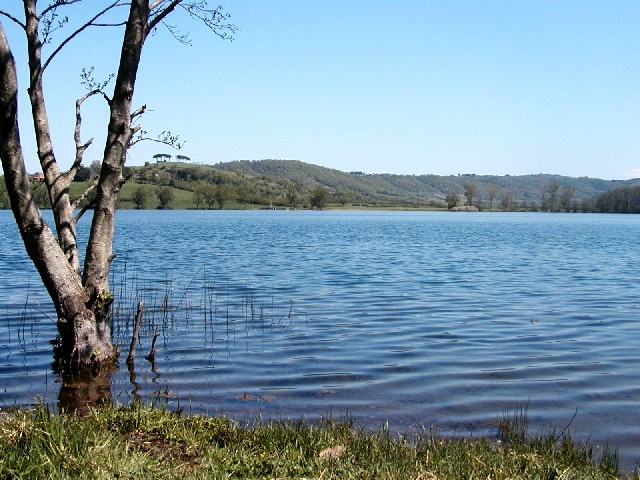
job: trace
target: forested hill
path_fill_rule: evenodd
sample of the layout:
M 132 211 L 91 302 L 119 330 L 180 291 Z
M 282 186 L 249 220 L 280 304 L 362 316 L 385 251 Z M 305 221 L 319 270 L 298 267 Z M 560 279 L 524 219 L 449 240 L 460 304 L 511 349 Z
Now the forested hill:
M 509 191 L 512 196 L 520 201 L 541 203 L 542 191 L 555 181 L 560 186 L 574 189 L 573 199 L 578 200 L 590 199 L 602 193 L 621 186 L 640 184 L 640 179 L 626 180 L 607 180 L 584 177 L 578 178 L 547 174 L 513 176 L 509 175 L 502 176 L 467 174 L 446 176 L 426 175 L 368 174 L 361 172 L 345 172 L 293 160 L 262 160 L 258 161 L 237 161 L 215 164 L 216 169 L 238 172 L 251 177 L 267 177 L 274 180 L 289 180 L 306 186 L 315 184 L 327 187 L 335 191 L 344 191 L 353 192 L 369 198 L 405 199 L 421 202 L 432 200 L 444 200 L 448 192 L 455 191 L 462 193 L 467 184 L 472 183 L 476 185 L 480 194 L 489 188 L 496 187 L 500 192 Z

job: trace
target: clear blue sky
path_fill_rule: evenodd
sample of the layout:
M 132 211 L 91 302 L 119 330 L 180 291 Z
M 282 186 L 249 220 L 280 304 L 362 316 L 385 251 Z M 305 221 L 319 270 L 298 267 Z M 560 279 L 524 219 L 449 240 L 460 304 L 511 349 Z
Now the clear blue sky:
M 244 159 L 294 159 L 346 171 L 411 174 L 525 174 L 548 173 L 616 179 L 640 177 L 640 3 L 634 1 L 496 1 L 266 0 L 220 0 L 240 30 L 232 43 L 224 41 L 184 18 L 170 20 L 189 32 L 194 46 L 181 46 L 161 29 L 146 45 L 135 97 L 136 105 L 146 104 L 151 111 L 142 120 L 150 133 L 170 130 L 179 134 L 186 143 L 180 153 L 152 142 L 133 147 L 128 164 L 141 165 L 156 153 L 182 154 L 201 164 Z M 74 100 L 84 93 L 79 80 L 80 68 L 94 65 L 99 78 L 115 70 L 121 30 L 99 29 L 83 36 L 53 63 L 47 78 L 48 107 L 54 128 L 56 150 L 62 164 L 68 167 L 73 156 Z M 86 108 L 83 137 L 96 136 L 96 143 L 86 154 L 86 163 L 101 157 L 107 110 L 98 100 Z M 23 101 L 20 112 L 30 171 L 38 170 L 28 126 L 28 105 Z M 105 1 L 88 0 L 66 9 L 74 21 Z M 1 18 L 19 61 L 24 58 L 22 40 L 6 19 Z

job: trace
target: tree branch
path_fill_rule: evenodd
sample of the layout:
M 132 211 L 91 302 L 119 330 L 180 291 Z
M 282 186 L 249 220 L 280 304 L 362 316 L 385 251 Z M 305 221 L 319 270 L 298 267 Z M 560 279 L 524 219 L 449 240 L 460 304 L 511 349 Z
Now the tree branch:
M 90 26 L 99 27 L 117 27 L 126 25 L 126 22 L 121 22 L 119 23 L 94 23 Z
M 55 2 L 44 9 L 39 16 L 40 20 L 42 18 L 49 13 L 56 10 L 58 7 L 70 5 L 72 4 L 81 2 L 83 0 L 56 0 Z
M 4 10 L 0 10 L 0 15 L 2 15 L 8 18 L 15 23 L 18 24 L 21 28 L 26 29 L 26 25 L 23 23 L 18 19 Z
M 144 105 L 132 113 L 131 114 L 130 118 L 132 120 L 139 116 L 140 116 L 146 112 L 147 111 L 147 107 L 148 106 Z
M 129 143 L 129 148 L 140 142 L 145 141 L 150 141 L 163 144 L 171 147 L 178 150 L 184 146 L 184 142 L 179 142 L 179 135 L 175 135 L 168 131 L 164 131 L 156 138 L 145 136 L 147 132 L 141 129 L 142 125 L 138 125 L 132 129 L 134 134 L 139 132 L 140 130 L 140 134 L 137 138 L 133 138 Z
M 44 72 L 50 63 L 57 54 L 72 40 L 78 35 L 89 27 L 93 25 L 93 22 L 112 9 L 116 7 L 126 5 L 120 0 L 115 0 L 111 5 L 107 7 L 97 14 L 90 20 L 84 24 L 80 27 L 62 42 L 53 52 L 45 62 L 42 68 L 42 72 Z M 69 2 L 74 2 L 78 0 L 67 0 L 66 4 Z
M 81 80 L 81 84 L 90 92 L 95 91 L 102 94 L 107 102 L 107 104 L 110 104 L 110 100 L 104 92 L 104 89 L 114 77 L 114 74 L 110 74 L 107 79 L 101 82 L 96 81 L 93 75 L 94 68 L 93 66 L 89 68 L 83 68 L 80 76 L 82 81 Z
M 97 179 L 94 179 L 87 187 L 83 193 L 72 203 L 72 210 L 76 210 L 81 203 L 92 190 L 96 187 L 97 183 Z M 73 219 L 77 221 L 86 209 L 83 211 Z M 87 206 L 91 206 L 93 202 L 89 202 Z
M 77 224 L 78 222 L 87 211 L 95 206 L 95 199 L 90 202 L 89 202 L 85 205 L 84 205 L 80 211 L 73 219 L 74 223 Z
M 133 172 L 130 172 L 120 178 L 120 179 L 117 183 L 118 190 L 119 189 L 121 189 L 123 185 L 133 177 Z
M 65 175 L 71 180 L 75 175 L 82 162 L 84 153 L 88 147 L 92 144 L 93 138 L 82 144 L 81 135 L 81 126 L 82 122 L 81 109 L 83 102 L 92 96 L 97 95 L 102 95 L 109 104 L 109 98 L 101 90 L 97 89 L 91 91 L 76 101 L 76 122 L 74 134 L 74 139 L 76 147 L 76 154 L 74 162 L 70 169 Z
M 150 18 L 148 32 L 152 31 L 157 25 L 160 22 L 170 13 L 173 11 L 178 4 L 182 3 L 183 0 L 171 0 L 170 4 L 161 10 L 157 15 L 153 16 L 153 11 L 163 3 L 163 0 L 157 0 L 149 7 L 150 13 L 151 11 Z
M 230 18 L 230 14 L 222 14 L 222 6 L 212 9 L 206 8 L 206 0 L 196 0 L 189 3 L 179 5 L 193 18 L 202 21 L 209 29 L 221 38 L 227 40 L 233 40 L 233 34 L 238 31 L 238 27 L 231 23 L 224 23 Z
M 69 22 L 69 20 L 66 16 L 56 22 L 58 15 L 55 10 L 51 10 L 50 14 L 46 16 L 38 17 L 38 23 L 44 27 L 40 30 L 42 35 L 42 44 L 47 44 L 51 42 L 52 35 L 55 31 L 63 28 L 65 24 Z
M 93 90 L 76 101 L 76 122 L 74 134 L 74 138 L 76 146 L 76 158 L 70 171 L 76 169 L 80 166 L 84 152 L 88 148 L 94 139 L 92 138 L 83 145 L 81 141 L 81 125 L 82 121 L 81 112 L 81 106 L 84 101 L 90 97 L 102 93 L 98 90 Z
M 233 40 L 232 35 L 237 32 L 238 28 L 234 25 L 226 22 L 230 16 L 222 13 L 221 5 L 214 9 L 207 8 L 207 0 L 155 0 L 150 7 L 149 26 L 149 32 L 153 31 L 160 23 L 164 24 L 175 38 L 182 43 L 189 44 L 189 42 L 186 35 L 182 35 L 177 32 L 176 28 L 169 25 L 164 22 L 165 18 L 178 6 L 188 13 L 192 18 L 200 21 L 217 35 L 224 39 Z

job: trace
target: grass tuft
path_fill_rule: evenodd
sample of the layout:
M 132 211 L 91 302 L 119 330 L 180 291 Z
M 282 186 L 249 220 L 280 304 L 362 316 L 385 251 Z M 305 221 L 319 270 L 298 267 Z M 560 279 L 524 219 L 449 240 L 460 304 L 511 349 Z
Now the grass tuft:
M 350 419 L 338 421 L 328 418 L 313 424 L 302 421 L 283 421 L 240 424 L 223 417 L 188 416 L 135 402 L 128 406 L 103 406 L 82 417 L 68 414 L 54 415 L 43 405 L 31 411 L 13 410 L 0 419 L 0 478 L 110 479 L 115 478 L 157 479 L 174 478 L 335 479 L 396 479 L 419 480 L 472 479 L 617 479 L 617 458 L 614 452 L 607 452 L 597 461 L 588 445 L 576 444 L 568 434 L 526 437 L 526 410 L 500 423 L 503 441 L 491 439 L 445 439 L 429 433 L 409 437 L 393 436 L 386 430 L 368 432 L 355 426 Z

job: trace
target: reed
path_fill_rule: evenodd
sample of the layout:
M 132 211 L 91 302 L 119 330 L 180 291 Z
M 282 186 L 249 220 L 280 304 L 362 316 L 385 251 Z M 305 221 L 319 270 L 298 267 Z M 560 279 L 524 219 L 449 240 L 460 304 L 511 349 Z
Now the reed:
M 281 302 L 269 288 L 259 288 L 220 274 L 216 271 L 212 272 L 204 265 L 198 267 L 190 278 L 175 274 L 174 270 L 167 270 L 162 278 L 141 280 L 137 264 L 133 264 L 125 257 L 123 262 L 112 267 L 110 279 L 114 289 L 118 294 L 111 308 L 111 317 L 115 342 L 122 345 L 129 344 L 133 331 L 137 307 L 140 302 L 145 306 L 140 336 L 145 341 L 159 331 L 163 339 L 170 338 L 173 330 L 193 323 L 204 328 L 203 341 L 214 338 L 216 330 L 223 331 L 227 338 L 234 338 L 239 331 L 247 337 L 268 328 L 278 328 L 292 323 L 296 314 L 293 301 Z

